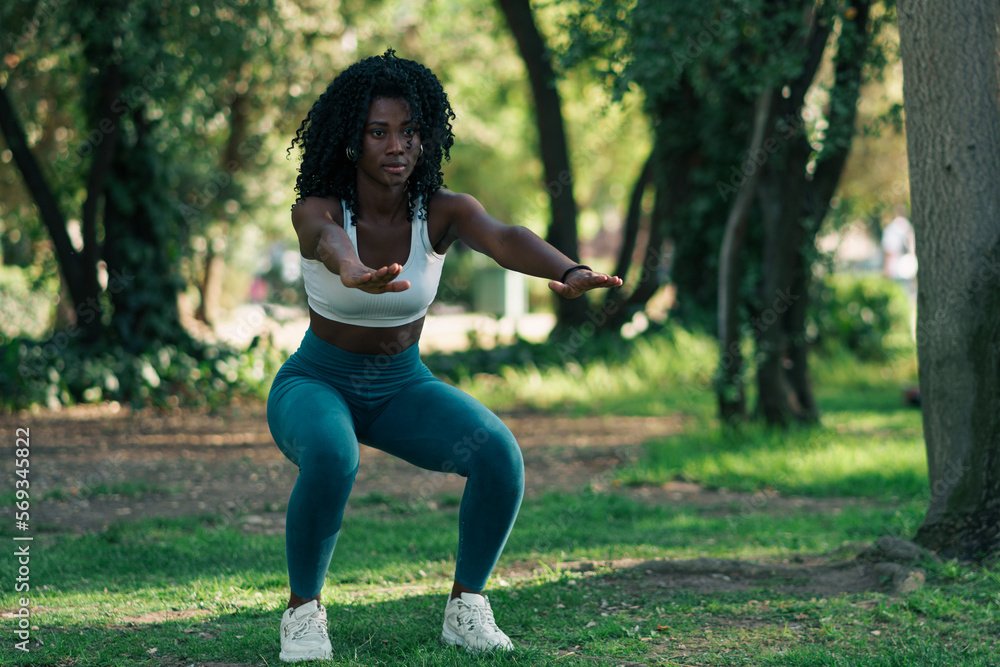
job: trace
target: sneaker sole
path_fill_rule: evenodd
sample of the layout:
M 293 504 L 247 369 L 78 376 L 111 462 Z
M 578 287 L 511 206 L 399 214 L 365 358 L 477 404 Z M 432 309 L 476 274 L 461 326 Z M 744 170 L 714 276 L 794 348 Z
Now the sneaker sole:
M 293 654 L 288 654 L 283 651 L 279 654 L 279 658 L 282 662 L 291 663 L 315 660 L 328 660 L 332 659 L 332 650 L 330 651 L 324 651 L 307 653 Z
M 441 641 L 447 645 L 465 647 L 468 651 L 468 648 L 460 636 L 454 633 L 446 626 L 444 625 L 441 636 Z
M 461 647 L 471 653 L 509 652 L 514 650 L 513 647 L 495 646 L 491 648 L 478 649 L 467 645 L 461 637 L 452 631 L 445 625 L 442 630 L 441 641 L 447 645 Z

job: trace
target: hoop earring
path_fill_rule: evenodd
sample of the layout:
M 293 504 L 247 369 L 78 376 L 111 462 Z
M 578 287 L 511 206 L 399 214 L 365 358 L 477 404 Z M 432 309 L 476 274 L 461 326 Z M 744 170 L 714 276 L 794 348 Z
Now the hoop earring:
M 346 148 L 345 153 L 348 160 L 352 162 L 357 162 L 359 156 L 358 151 L 354 148 L 350 146 Z
M 424 150 L 422 142 L 419 146 L 418 160 L 422 159 L 424 151 Z

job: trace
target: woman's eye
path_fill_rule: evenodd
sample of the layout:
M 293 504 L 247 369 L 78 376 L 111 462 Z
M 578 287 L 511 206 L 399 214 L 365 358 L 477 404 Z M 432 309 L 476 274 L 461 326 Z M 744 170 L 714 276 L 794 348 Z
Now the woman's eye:
M 377 129 L 371 131 L 372 136 L 376 137 L 380 137 L 384 134 L 383 130 Z
M 404 133 L 407 137 L 411 137 L 415 135 L 417 131 L 413 128 L 405 128 Z

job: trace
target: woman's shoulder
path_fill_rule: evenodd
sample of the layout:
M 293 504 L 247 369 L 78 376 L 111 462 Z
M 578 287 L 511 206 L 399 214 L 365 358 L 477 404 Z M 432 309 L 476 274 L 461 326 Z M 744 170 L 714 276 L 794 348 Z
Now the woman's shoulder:
M 470 194 L 452 191 L 445 188 L 440 188 L 434 192 L 429 201 L 428 209 L 440 214 L 449 219 L 459 216 L 467 215 L 476 210 L 482 209 L 482 205 Z
M 297 224 L 310 220 L 330 218 L 339 225 L 343 227 L 343 210 L 341 201 L 338 197 L 330 196 L 307 196 L 297 201 L 291 209 L 293 223 Z

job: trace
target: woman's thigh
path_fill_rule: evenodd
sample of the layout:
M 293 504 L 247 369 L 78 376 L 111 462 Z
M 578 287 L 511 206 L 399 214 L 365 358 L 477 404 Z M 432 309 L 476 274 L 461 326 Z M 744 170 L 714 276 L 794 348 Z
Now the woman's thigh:
M 340 392 L 321 380 L 299 376 L 282 378 L 279 374 L 269 394 L 267 405 L 267 417 L 269 428 L 278 447 L 286 457 L 301 468 L 305 465 L 318 466 L 331 474 L 347 474 L 357 469 L 359 457 L 358 444 L 353 417 L 346 401 Z
M 426 469 L 468 475 L 470 465 L 487 458 L 499 470 L 506 466 L 519 470 L 522 466 L 520 450 L 514 437 L 506 425 L 491 411 L 470 395 L 436 378 L 429 378 L 406 387 L 395 396 L 361 436 L 363 442 Z

